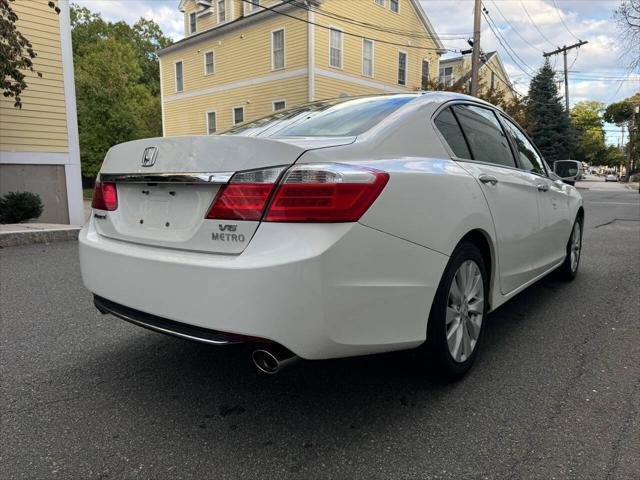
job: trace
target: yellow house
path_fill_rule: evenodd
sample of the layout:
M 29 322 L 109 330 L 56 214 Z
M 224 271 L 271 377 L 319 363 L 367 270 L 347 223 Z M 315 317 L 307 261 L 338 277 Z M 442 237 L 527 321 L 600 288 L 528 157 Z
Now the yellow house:
M 512 101 L 515 97 L 514 89 L 498 53 L 494 51 L 482 55 L 481 58 L 479 72 L 479 85 L 481 90 L 486 90 L 492 89 L 501 94 L 505 101 Z M 468 92 L 470 88 L 471 76 L 471 54 L 440 60 L 439 75 L 439 82 L 445 85 L 450 86 L 462 87 Z
M 440 56 L 445 50 L 418 0 L 313 0 L 296 2 L 269 0 L 181 0 L 179 6 L 184 15 L 185 38 L 160 51 L 163 128 L 164 135 L 210 134 L 282 109 L 311 101 L 348 95 L 385 92 L 405 92 L 425 89 L 431 75 L 437 75 Z
M 18 17 L 17 28 L 32 44 L 37 56 L 34 60 L 34 68 L 41 73 L 42 77 L 30 72 L 26 73 L 27 88 L 22 95 L 22 109 L 15 109 L 13 99 L 0 96 L 0 195 L 13 191 L 27 191 L 39 194 L 44 204 L 44 209 L 39 221 L 44 222 L 82 225 L 84 221 L 78 136 L 68 0 L 58 0 L 59 14 L 48 6 L 48 0 L 21 0 L 9 3 Z

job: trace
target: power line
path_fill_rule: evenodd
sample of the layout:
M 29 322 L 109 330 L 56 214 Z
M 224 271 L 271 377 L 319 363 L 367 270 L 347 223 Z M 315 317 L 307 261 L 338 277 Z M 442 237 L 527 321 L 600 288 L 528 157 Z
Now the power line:
M 574 37 L 578 42 L 582 40 L 575 35 L 573 33 L 568 27 L 564 20 L 562 15 L 561 14 L 561 10 L 558 5 L 556 0 L 553 0 L 553 3 L 556 9 L 556 11 L 564 27 L 570 35 Z
M 526 63 L 517 53 L 512 47 L 508 46 L 508 44 L 491 18 L 487 9 L 483 7 L 483 15 L 487 21 L 490 29 L 496 37 L 498 41 L 503 48 L 507 54 L 520 70 L 533 79 L 531 72 L 536 71 Z M 522 68 L 518 62 L 513 55 L 515 55 L 518 59 L 524 66 L 530 70 L 529 72 Z M 509 51 L 510 49 L 514 53 L 512 55 Z
M 345 35 L 357 38 L 371 40 L 379 43 L 419 50 L 441 51 L 443 50 L 455 53 L 460 51 L 456 49 L 443 49 L 432 47 L 423 47 L 411 45 L 404 43 L 394 42 L 357 34 L 342 30 L 337 30 Z M 253 0 L 241 0 L 245 3 L 258 6 L 264 10 L 267 10 L 277 14 L 283 16 L 311 25 L 331 31 L 336 29 L 331 27 L 319 24 L 306 19 L 297 17 L 288 13 L 276 10 L 275 8 L 253 3 Z M 279 5 L 289 4 L 293 2 L 290 0 Z
M 520 0 L 520 4 L 521 4 L 529 20 L 534 27 L 545 41 L 549 43 L 551 45 L 555 47 L 555 46 L 543 33 L 534 21 L 533 19 L 526 8 L 525 4 L 524 4 L 523 0 Z
M 502 12 L 497 3 L 493 0 L 491 0 L 492 3 L 498 12 L 504 20 L 509 26 L 511 30 L 512 31 L 516 33 L 527 45 L 541 53 L 544 51 L 535 46 L 530 42 L 521 34 L 520 34 L 519 30 L 513 27 L 513 26 Z
M 414 31 L 397 29 L 378 25 L 358 20 L 336 13 L 327 11 L 319 7 L 311 7 L 294 0 L 289 1 L 298 7 L 307 11 L 313 12 L 326 17 L 331 18 L 355 25 L 387 33 L 398 35 L 435 40 L 439 37 L 446 36 L 448 40 L 465 40 L 468 36 L 468 32 L 447 34 L 437 33 L 435 36 L 427 31 L 427 33 Z

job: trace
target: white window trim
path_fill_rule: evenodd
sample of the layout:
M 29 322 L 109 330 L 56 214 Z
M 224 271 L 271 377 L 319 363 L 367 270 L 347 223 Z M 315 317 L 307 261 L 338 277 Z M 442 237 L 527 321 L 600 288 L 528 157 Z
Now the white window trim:
M 271 30 L 270 36 L 271 44 L 271 71 L 277 71 L 282 70 L 286 68 L 286 33 L 285 28 L 286 27 L 282 26 L 275 29 Z M 274 44 L 273 39 L 274 41 L 274 33 L 282 30 L 283 34 L 283 66 L 276 68 L 275 65 Z
M 329 43 L 328 41 L 329 54 L 328 63 L 330 68 L 341 70 L 345 69 L 344 68 L 344 31 L 340 28 L 335 26 L 329 25 Z M 331 31 L 337 31 L 341 33 L 340 40 L 340 67 L 337 67 L 331 64 Z
M 362 75 L 368 78 L 374 78 L 375 72 L 375 41 L 367 38 L 362 38 L 362 53 L 361 57 L 362 65 Z M 365 62 L 364 53 L 364 49 L 365 41 L 371 42 L 371 75 L 365 74 L 364 68 Z
M 213 50 L 208 50 L 203 53 L 203 72 L 205 76 L 209 76 L 215 74 L 215 51 Z M 207 64 L 206 57 L 209 53 L 213 54 L 213 61 L 212 65 L 214 70 L 210 73 L 207 72 Z
M 215 133 L 217 133 L 217 124 L 218 122 L 217 111 L 213 110 L 214 111 L 209 111 L 205 112 L 205 118 L 206 128 L 205 132 L 207 135 L 211 135 Z M 209 132 L 209 116 L 212 112 L 213 113 L 215 117 L 216 121 L 216 132 L 212 133 Z
M 398 14 L 399 16 L 400 12 L 400 0 L 397 0 L 398 7 L 398 11 L 397 12 L 392 10 L 391 5 L 391 0 L 389 0 L 389 9 L 391 13 Z
M 431 60 L 428 58 L 422 58 L 420 65 L 420 71 L 421 89 L 422 87 L 422 68 L 425 61 L 428 65 L 427 72 L 428 70 L 427 81 L 428 82 L 430 82 L 431 78 Z
M 182 59 L 181 59 L 174 61 L 174 92 L 176 93 L 180 93 L 184 92 L 185 88 L 185 80 L 184 67 L 184 63 Z M 178 62 L 182 64 L 182 90 L 178 90 L 177 86 L 177 66 Z
M 287 108 L 287 101 L 284 99 L 277 99 L 272 101 L 272 111 L 274 112 L 283 110 Z M 275 104 L 279 102 L 285 103 L 284 104 L 284 108 L 280 110 L 276 110 L 275 105 Z
M 191 35 L 197 33 L 197 12 L 190 12 L 188 15 L 189 35 Z M 191 19 L 193 15 L 194 23 L 194 27 L 195 27 L 192 31 L 191 29 Z
M 237 125 L 243 123 L 246 119 L 245 114 L 246 116 L 245 106 L 243 105 L 240 105 L 232 107 L 231 117 L 232 115 L 232 125 Z M 237 109 L 242 109 L 243 113 L 243 118 L 242 122 L 235 123 L 235 110 Z
M 408 69 L 409 61 L 409 56 L 407 51 L 398 49 L 397 59 L 396 78 L 396 84 L 402 87 L 407 87 L 408 85 L 408 73 L 409 67 Z M 404 53 L 405 55 L 405 73 L 404 77 L 405 83 L 403 84 L 399 83 L 399 77 L 398 79 L 399 69 L 399 65 L 400 53 Z
M 385 7 L 386 0 L 381 0 L 381 4 L 380 2 L 379 4 L 377 0 L 372 0 L 374 4 L 382 8 L 386 8 Z
M 243 10 L 244 16 L 247 16 L 255 14 L 264 9 L 260 3 L 260 2 L 264 0 L 249 0 L 252 2 L 258 3 L 258 7 L 257 5 L 256 8 L 252 10 L 253 5 L 252 4 L 247 2 L 243 2 L 244 6 L 243 5 Z
M 225 8 L 225 20 L 221 21 L 220 18 L 220 11 L 218 7 L 219 5 L 219 0 L 216 0 L 215 3 L 217 24 L 223 24 L 228 22 L 229 20 L 229 15 L 228 4 L 227 0 L 224 0 Z

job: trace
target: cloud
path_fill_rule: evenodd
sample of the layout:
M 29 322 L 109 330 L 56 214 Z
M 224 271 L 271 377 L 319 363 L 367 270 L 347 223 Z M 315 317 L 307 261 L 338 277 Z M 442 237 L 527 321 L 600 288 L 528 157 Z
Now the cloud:
M 531 76 L 545 62 L 542 53 L 554 50 L 559 46 L 575 44 L 579 38 L 590 43 L 568 53 L 568 62 L 570 66 L 570 85 L 569 89 L 571 104 L 584 99 L 592 99 L 608 103 L 626 98 L 640 89 L 640 79 L 625 68 L 622 58 L 624 53 L 621 49 L 616 26 L 612 19 L 613 9 L 616 4 L 611 2 L 542 0 L 512 1 L 487 0 L 483 2 L 492 25 L 484 17 L 481 44 L 484 51 L 497 50 L 511 79 L 519 92 L 526 93 Z M 443 35 L 446 48 L 459 49 L 469 48 L 464 39 L 448 39 L 452 33 L 466 33 L 470 38 L 473 27 L 472 3 L 468 1 L 420 0 L 436 30 Z M 551 62 L 562 78 L 563 55 L 549 57 Z
M 177 8 L 178 4 L 178 0 L 77 0 L 76 3 L 102 15 L 104 19 L 111 21 L 124 21 L 132 25 L 141 18 L 150 19 L 159 24 L 165 35 L 175 40 L 182 38 L 184 34 L 183 14 Z

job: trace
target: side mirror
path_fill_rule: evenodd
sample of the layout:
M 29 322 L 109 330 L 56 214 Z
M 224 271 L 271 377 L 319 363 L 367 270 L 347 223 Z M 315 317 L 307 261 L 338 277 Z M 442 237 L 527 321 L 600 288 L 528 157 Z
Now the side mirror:
M 556 175 L 564 182 L 571 185 L 574 185 L 576 180 L 580 179 L 582 175 L 582 163 L 578 161 L 572 160 L 559 160 L 554 162 L 553 166 L 553 170 Z

